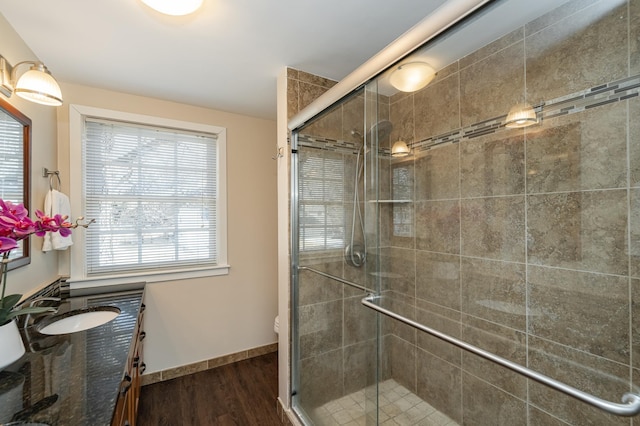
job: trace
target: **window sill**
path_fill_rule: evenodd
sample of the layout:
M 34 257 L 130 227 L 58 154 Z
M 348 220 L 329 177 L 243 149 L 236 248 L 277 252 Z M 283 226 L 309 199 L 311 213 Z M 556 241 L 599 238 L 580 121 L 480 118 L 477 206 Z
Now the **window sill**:
M 148 271 L 140 273 L 95 276 L 76 279 L 72 278 L 68 279 L 72 289 L 81 289 L 93 287 L 128 284 L 144 282 L 149 283 L 207 277 L 225 275 L 229 274 L 230 265 L 219 265 L 217 266 L 198 269 L 170 271 L 160 271 L 158 272 Z

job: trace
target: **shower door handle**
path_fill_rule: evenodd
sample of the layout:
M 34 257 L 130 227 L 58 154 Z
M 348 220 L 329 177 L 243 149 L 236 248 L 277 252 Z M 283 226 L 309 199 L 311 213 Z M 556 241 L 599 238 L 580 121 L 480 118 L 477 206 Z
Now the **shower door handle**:
M 628 392 L 621 397 L 622 404 L 605 400 L 585 392 L 518 364 L 431 328 L 377 305 L 373 301 L 379 298 L 378 296 L 369 296 L 362 299 L 361 303 L 365 306 L 385 315 L 411 326 L 424 332 L 500 365 L 522 375 L 598 408 L 612 414 L 620 416 L 634 416 L 640 413 L 640 395 Z

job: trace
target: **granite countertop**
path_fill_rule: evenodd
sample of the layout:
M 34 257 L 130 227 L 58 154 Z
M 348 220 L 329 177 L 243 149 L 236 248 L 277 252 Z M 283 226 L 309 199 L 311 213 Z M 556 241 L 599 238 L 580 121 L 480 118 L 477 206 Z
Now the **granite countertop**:
M 98 425 L 110 425 L 124 372 L 138 315 L 143 298 L 143 289 L 112 293 L 88 294 L 81 296 L 63 296 L 58 308 L 58 314 L 81 308 L 106 305 L 117 307 L 122 311 L 114 320 L 92 329 L 58 336 L 44 336 L 31 327 L 21 331 L 26 350 L 22 358 L 0 372 L 0 423 L 21 422 L 55 426 Z M 19 324 L 25 319 L 21 316 Z

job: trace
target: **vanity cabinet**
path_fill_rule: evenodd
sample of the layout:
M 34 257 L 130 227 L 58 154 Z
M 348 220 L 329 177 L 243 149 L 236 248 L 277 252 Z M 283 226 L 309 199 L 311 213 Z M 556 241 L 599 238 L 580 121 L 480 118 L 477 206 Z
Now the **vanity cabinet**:
M 146 336 L 143 326 L 145 304 L 142 302 L 138 315 L 124 374 L 120 387 L 113 418 L 112 426 L 135 426 L 136 424 L 141 385 L 141 377 L 146 367 L 143 360 L 143 354 L 144 340 Z

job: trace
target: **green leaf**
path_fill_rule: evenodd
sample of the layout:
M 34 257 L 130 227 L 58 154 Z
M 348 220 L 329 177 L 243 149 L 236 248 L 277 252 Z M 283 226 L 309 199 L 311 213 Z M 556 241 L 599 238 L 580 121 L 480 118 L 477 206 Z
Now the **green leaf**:
M 22 295 L 18 294 L 13 294 L 11 295 L 5 296 L 1 304 L 2 309 L 11 309 L 16 306 L 22 297 Z
M 21 315 L 32 314 L 47 312 L 53 312 L 53 313 L 57 312 L 57 309 L 53 307 L 25 307 L 25 308 L 13 310 L 7 314 L 7 318 L 10 319 Z

